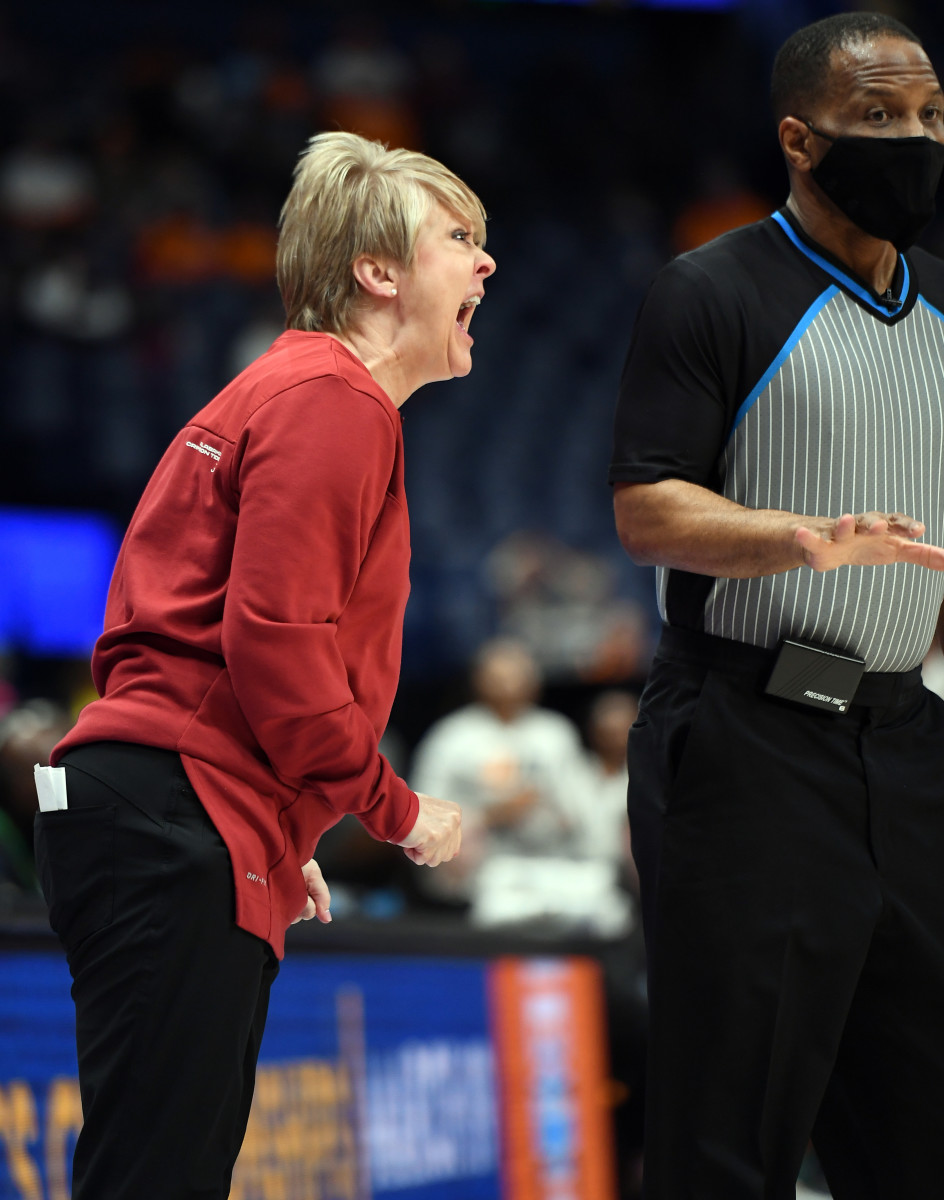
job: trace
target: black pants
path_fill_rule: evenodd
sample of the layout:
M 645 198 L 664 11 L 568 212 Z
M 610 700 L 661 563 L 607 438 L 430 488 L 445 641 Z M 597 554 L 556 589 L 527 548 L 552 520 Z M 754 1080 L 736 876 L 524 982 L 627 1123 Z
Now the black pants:
M 648 1200 L 784 1200 L 794 1197 L 797 1174 L 811 1134 L 836 1200 L 889 1200 L 940 1196 L 944 1178 L 944 702 L 922 688 L 918 671 L 895 681 L 872 679 L 872 704 L 855 704 L 841 717 L 762 697 L 763 654 L 714 639 L 669 631 L 654 664 L 629 744 L 630 822 L 642 887 L 651 1003 L 644 1192 Z
M 71 751 L 65 758 L 69 808 L 65 811 L 37 814 L 35 840 L 40 875 L 53 927 L 65 946 L 73 981 L 80 1086 L 84 1120 L 74 1159 L 72 1200 L 223 1200 L 229 1193 L 231 1173 L 245 1132 L 271 984 L 279 967 L 269 946 L 235 926 L 232 874 L 228 852 L 189 784 L 177 754 L 121 743 L 97 743 Z

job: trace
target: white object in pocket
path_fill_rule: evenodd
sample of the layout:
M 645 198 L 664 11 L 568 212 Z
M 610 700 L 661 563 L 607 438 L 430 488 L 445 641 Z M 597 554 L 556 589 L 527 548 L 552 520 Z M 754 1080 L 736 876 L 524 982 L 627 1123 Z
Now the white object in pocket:
M 34 778 L 40 811 L 44 812 L 68 809 L 65 767 L 42 766 L 34 764 Z

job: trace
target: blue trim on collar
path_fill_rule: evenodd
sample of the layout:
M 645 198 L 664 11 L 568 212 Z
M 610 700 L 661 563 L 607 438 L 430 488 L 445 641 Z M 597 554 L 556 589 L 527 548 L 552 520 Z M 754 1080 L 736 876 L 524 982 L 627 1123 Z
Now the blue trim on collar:
M 895 307 L 891 311 L 879 301 L 867 290 L 806 244 L 780 212 L 774 212 L 772 216 L 796 247 L 817 265 L 828 273 L 864 303 L 884 317 L 895 316 L 908 297 L 910 285 L 910 275 L 907 262 L 903 255 L 898 256 L 903 266 L 903 276 L 901 292 Z
M 803 316 L 778 354 L 762 377 L 739 408 L 737 412 L 729 434 L 729 441 L 748 412 L 768 386 L 772 379 L 779 371 L 801 338 L 820 312 L 839 291 L 837 285 L 831 285 L 818 297 Z
M 917 303 L 921 303 L 926 308 L 935 316 L 944 322 L 944 314 L 927 300 L 919 291 L 917 298 Z

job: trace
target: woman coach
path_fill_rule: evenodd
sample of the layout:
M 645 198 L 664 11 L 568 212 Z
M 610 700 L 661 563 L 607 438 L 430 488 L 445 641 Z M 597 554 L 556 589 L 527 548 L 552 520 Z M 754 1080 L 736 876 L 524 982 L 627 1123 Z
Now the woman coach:
M 436 866 L 460 848 L 459 809 L 447 801 L 413 794 L 377 750 L 397 685 L 402 619 L 408 592 L 409 544 L 399 407 L 423 383 L 467 374 L 471 367 L 469 322 L 495 264 L 483 248 L 485 214 L 477 197 L 445 167 L 421 154 L 385 148 L 348 133 L 315 136 L 302 156 L 282 216 L 277 265 L 288 330 L 180 432 L 155 470 L 129 526 L 115 570 L 92 672 L 101 698 L 88 706 L 52 757 L 67 772 L 68 808 L 36 816 L 36 851 L 52 925 L 65 945 L 73 978 L 84 1125 L 74 1156 L 73 1200 L 224 1200 L 245 1129 L 269 994 L 289 923 L 304 916 L 330 920 L 328 893 L 312 855 L 321 832 L 352 812 L 375 838 L 401 844 L 412 861 Z

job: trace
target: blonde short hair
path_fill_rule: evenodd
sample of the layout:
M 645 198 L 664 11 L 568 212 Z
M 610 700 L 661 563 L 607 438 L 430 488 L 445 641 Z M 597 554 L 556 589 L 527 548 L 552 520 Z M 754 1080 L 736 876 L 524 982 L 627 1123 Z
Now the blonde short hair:
M 393 261 L 408 270 L 412 264 L 418 235 L 433 203 L 438 202 L 470 225 L 477 241 L 484 244 L 486 215 L 480 200 L 461 180 L 439 162 L 420 153 L 403 149 L 388 150 L 384 145 L 344 131 L 314 135 L 295 168 L 294 183 L 282 209 L 277 257 L 277 277 L 286 313 L 286 328 L 343 333 L 350 327 L 360 292 L 351 268 L 361 254 Z

